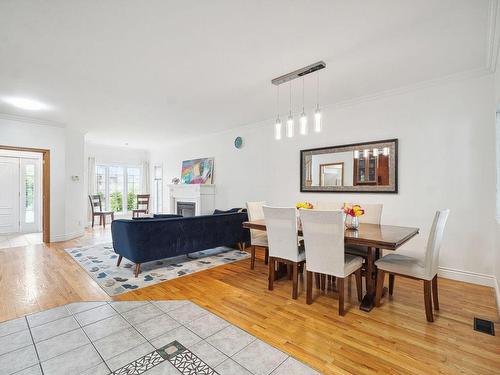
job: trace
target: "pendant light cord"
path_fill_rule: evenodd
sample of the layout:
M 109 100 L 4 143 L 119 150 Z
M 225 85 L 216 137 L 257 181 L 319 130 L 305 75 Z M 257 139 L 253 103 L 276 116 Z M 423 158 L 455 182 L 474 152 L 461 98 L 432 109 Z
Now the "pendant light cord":
M 303 104 L 302 102 L 303 106 L 302 109 L 303 109 L 302 113 L 304 113 L 305 108 L 304 110 L 305 103 L 304 105 L 305 99 L 305 80 L 303 76 L 302 78 L 302 85 L 303 83 L 302 92 L 302 98 Z
M 321 73 L 317 72 L 317 108 L 319 108 L 319 89 L 320 85 L 319 74 Z
M 289 86 L 289 97 L 290 109 L 289 114 L 291 117 L 292 113 L 292 81 L 290 81 Z

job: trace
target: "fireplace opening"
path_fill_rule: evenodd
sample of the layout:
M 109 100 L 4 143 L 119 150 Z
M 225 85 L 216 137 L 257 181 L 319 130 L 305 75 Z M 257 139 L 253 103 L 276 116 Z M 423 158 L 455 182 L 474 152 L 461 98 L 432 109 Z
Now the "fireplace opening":
M 196 210 L 196 203 L 192 202 L 177 202 L 177 213 L 178 215 L 182 215 L 184 217 L 188 217 L 195 216 Z

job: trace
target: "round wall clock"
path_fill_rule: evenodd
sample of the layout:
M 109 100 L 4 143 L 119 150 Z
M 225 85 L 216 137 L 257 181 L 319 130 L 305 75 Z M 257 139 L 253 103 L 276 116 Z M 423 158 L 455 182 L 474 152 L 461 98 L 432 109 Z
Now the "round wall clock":
M 239 136 L 235 138 L 234 143 L 235 148 L 239 149 L 241 148 L 243 144 L 243 140 L 242 137 Z

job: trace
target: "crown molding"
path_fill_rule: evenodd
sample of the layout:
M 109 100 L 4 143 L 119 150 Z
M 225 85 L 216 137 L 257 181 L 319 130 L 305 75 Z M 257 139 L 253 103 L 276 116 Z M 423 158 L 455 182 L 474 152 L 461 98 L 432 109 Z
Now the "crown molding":
M 46 126 L 49 126 L 61 128 L 66 128 L 65 124 L 53 121 L 40 119 L 26 116 L 16 115 L 4 113 L 0 113 L 0 119 L 34 124 Z
M 500 26 L 499 22 L 500 14 L 500 2 L 497 0 L 490 0 L 489 4 L 488 15 L 488 26 L 487 41 L 486 62 L 485 66 L 488 71 L 492 73 L 496 72 L 496 68 L 499 50 L 500 40 Z
M 457 82 L 469 79 L 476 78 L 492 74 L 492 71 L 486 68 L 480 68 L 471 70 L 437 78 L 395 88 L 377 92 L 375 93 L 348 99 L 335 102 L 328 105 L 324 105 L 323 108 L 332 107 L 334 108 L 339 107 L 345 107 L 360 104 L 366 102 L 380 99 L 393 96 L 400 95 L 428 88 L 444 85 L 450 83 Z

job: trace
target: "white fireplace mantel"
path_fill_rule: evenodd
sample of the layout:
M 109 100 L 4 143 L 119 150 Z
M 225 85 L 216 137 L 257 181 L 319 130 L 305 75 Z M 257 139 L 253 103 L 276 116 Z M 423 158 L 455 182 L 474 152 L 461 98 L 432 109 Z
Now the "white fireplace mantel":
M 177 214 L 177 202 L 184 202 L 195 203 L 195 216 L 199 215 L 212 214 L 215 208 L 215 191 L 216 193 L 215 185 L 187 184 L 169 184 L 170 206 L 170 213 Z

